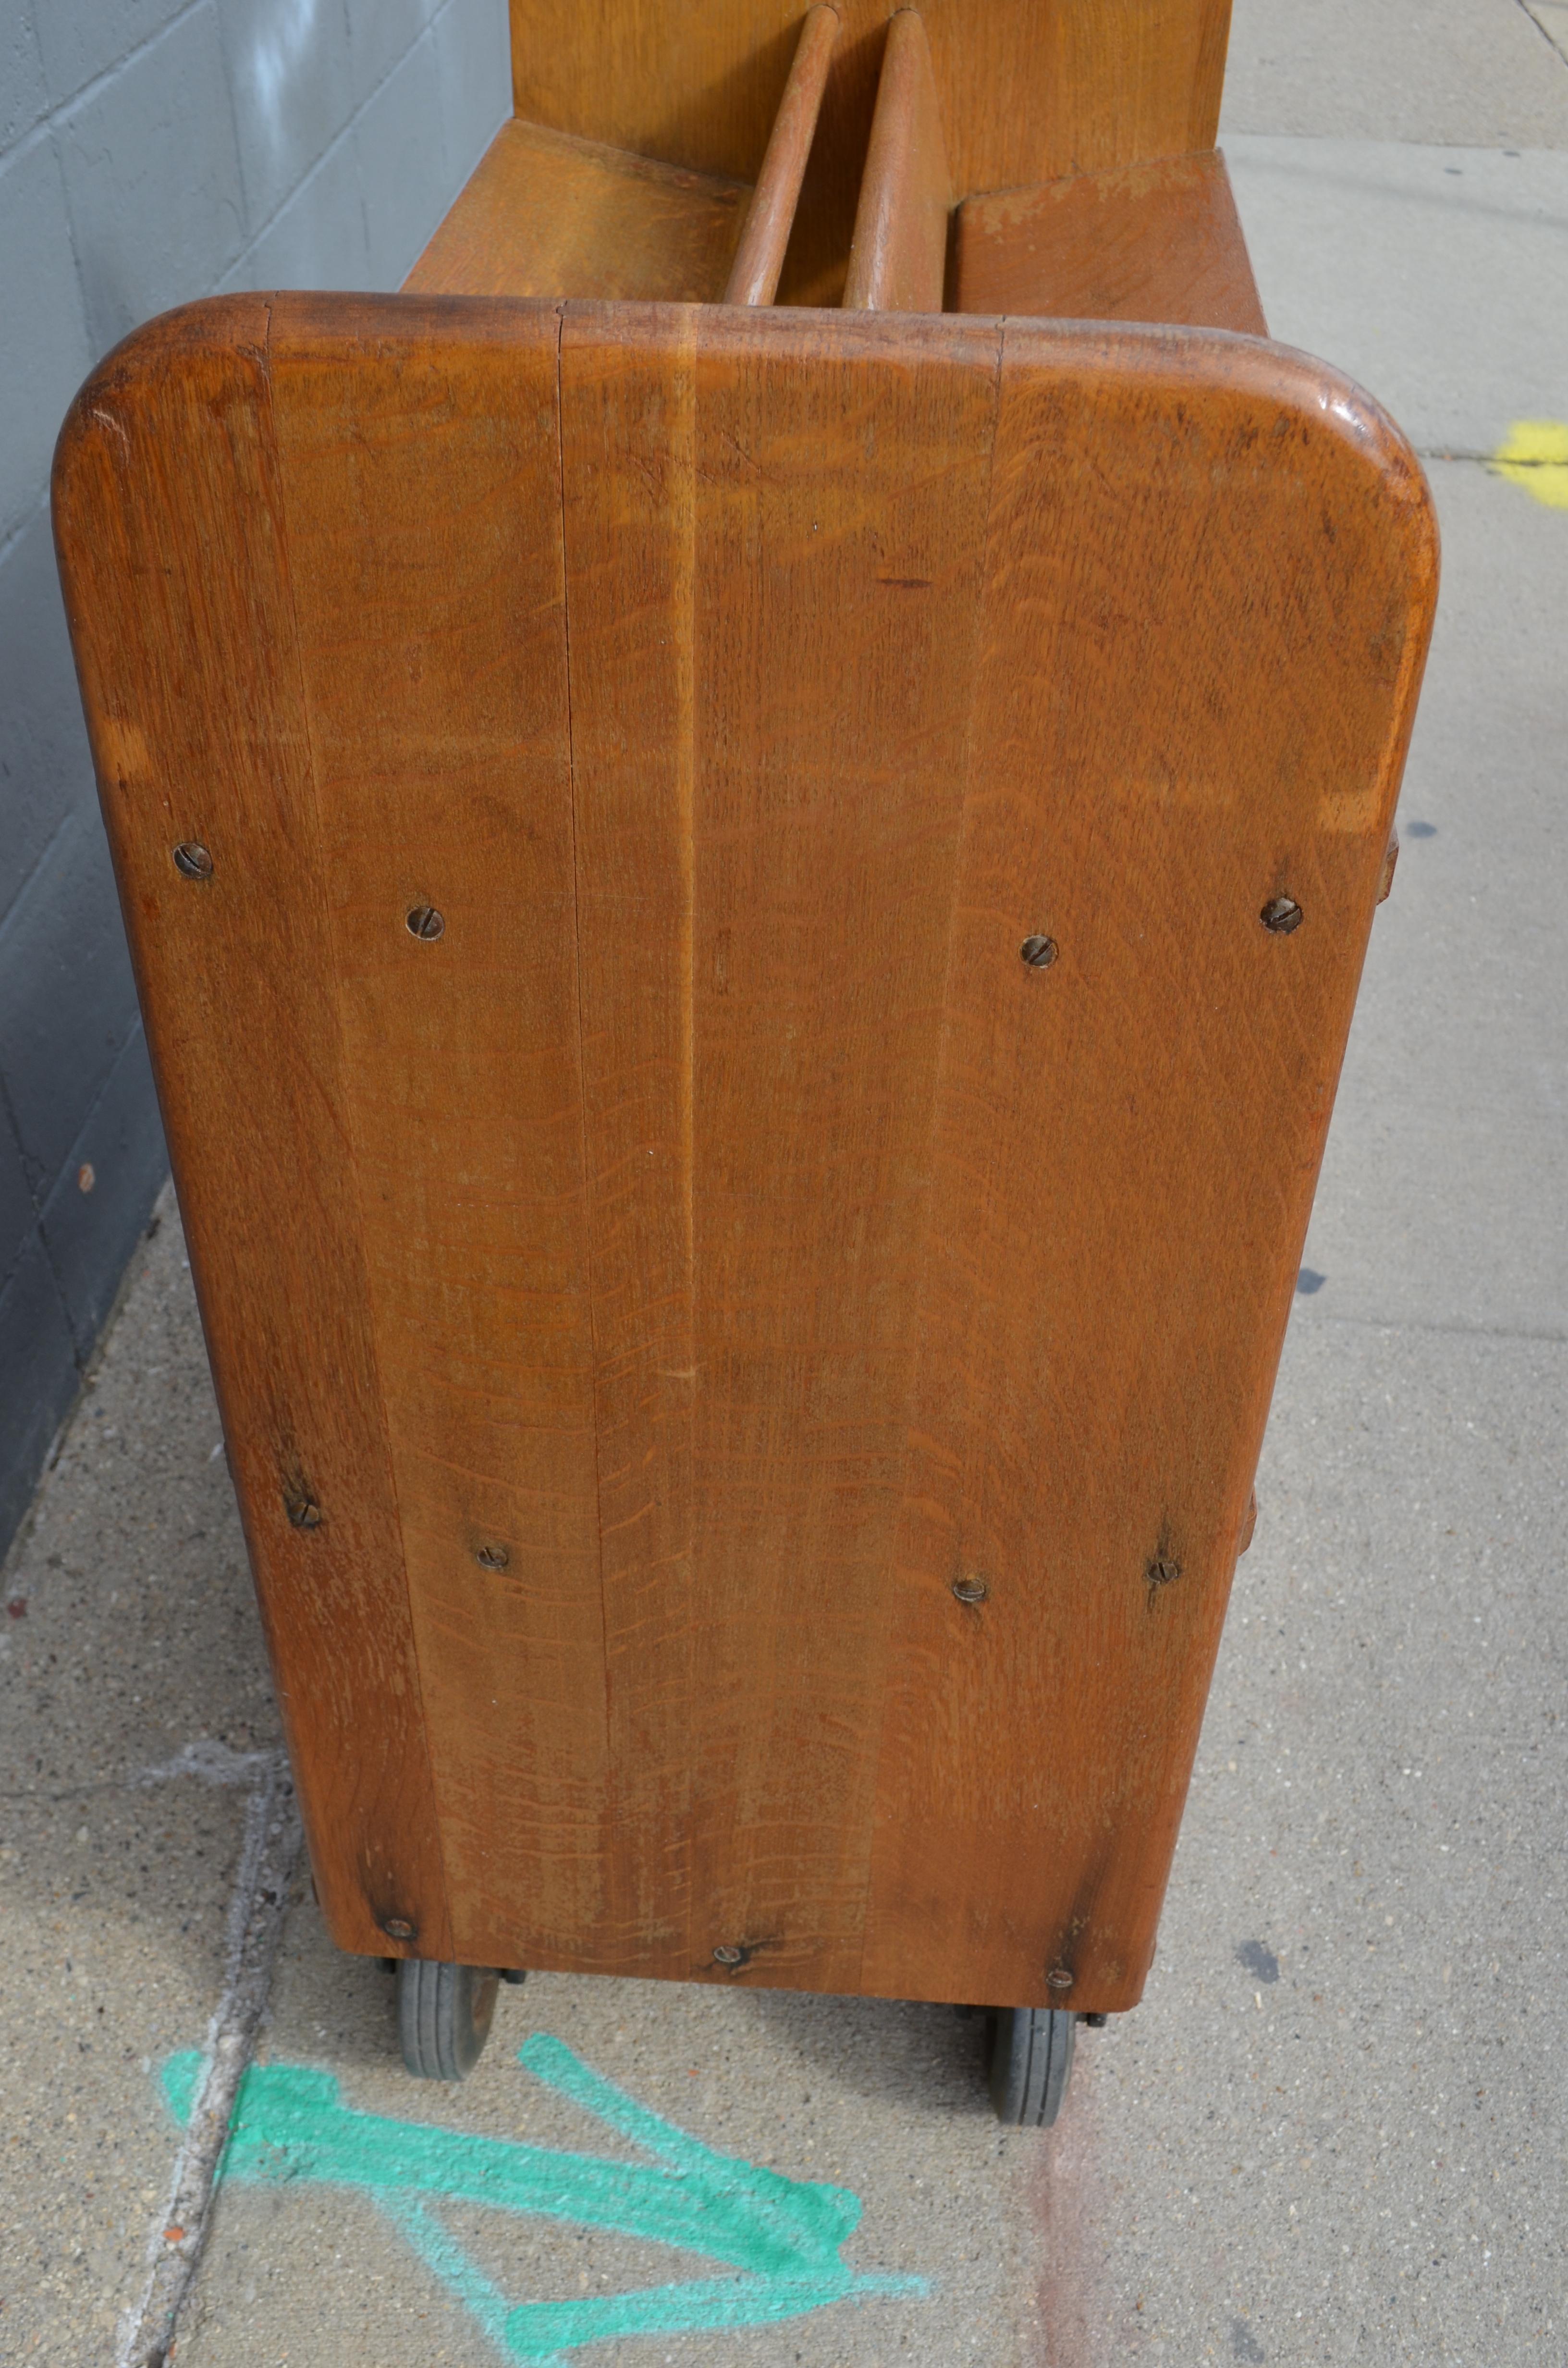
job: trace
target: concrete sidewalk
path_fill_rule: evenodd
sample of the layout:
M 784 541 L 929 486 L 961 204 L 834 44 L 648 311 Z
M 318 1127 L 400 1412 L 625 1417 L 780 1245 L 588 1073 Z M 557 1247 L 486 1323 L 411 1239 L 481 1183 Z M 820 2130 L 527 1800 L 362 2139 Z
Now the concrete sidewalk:
M 409 2083 L 398 2061 L 389 1979 L 330 1949 L 306 1891 L 256 1900 L 278 1735 L 173 1205 L 135 1260 L 126 1304 L 7 1577 L 0 1629 L 3 2195 L 0 2359 L 86 2368 L 134 2356 L 149 2272 L 191 2242 L 175 2211 L 180 2057 L 225 2027 L 258 1950 L 280 1941 L 256 2092 L 287 2150 L 358 2113 L 424 2127 L 373 2135 L 426 2190 L 233 2175 L 219 2188 L 206 2254 L 178 2326 L 178 2368 L 545 2361 L 1096 2368 L 1119 2362 L 1552 2363 L 1568 2356 L 1562 1884 L 1564 1438 L 1568 1436 L 1568 969 L 1562 954 L 1568 516 L 1471 460 L 1431 458 L 1446 564 L 1439 626 L 1406 781 L 1399 877 L 1378 922 L 1265 1455 L 1257 1541 L 1241 1568 L 1147 2001 L 1082 2043 L 1070 2108 L 1050 2138 L 1000 2132 L 984 2101 L 976 2025 L 940 2009 L 540 1976 L 503 1995 L 488 2055 L 460 2090 Z M 1403 10 L 1237 4 L 1226 137 L 1271 327 L 1361 372 L 1428 454 L 1492 452 L 1518 417 L 1568 418 L 1568 66 L 1547 36 L 1562 7 L 1440 0 L 1414 37 Z M 715 2271 L 636 2229 L 592 2159 L 635 2167 L 676 2135 L 792 2181 L 780 2208 L 805 2226 L 824 2180 L 859 2200 L 838 2297 L 775 2322 L 703 2332 L 618 2327 L 590 2350 L 519 2305 L 597 2305 L 621 2292 Z M 530 2211 L 481 2211 L 461 2185 L 485 2137 L 591 2159 L 585 2169 L 517 2157 Z M 610 2224 L 587 2227 L 548 2208 L 583 2178 L 601 2179 Z M 659 2121 L 636 2123 L 591 2084 L 597 2074 Z

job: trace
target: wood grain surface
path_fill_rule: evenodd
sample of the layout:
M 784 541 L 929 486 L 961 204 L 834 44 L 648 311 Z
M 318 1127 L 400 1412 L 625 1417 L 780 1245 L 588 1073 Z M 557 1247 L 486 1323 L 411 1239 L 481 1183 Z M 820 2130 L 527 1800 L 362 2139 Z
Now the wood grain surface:
M 914 1402 L 864 1986 L 881 1991 L 914 1954 L 932 1994 L 996 1996 L 1029 1964 L 1063 1978 L 1032 2000 L 1096 2008 L 1137 1997 L 1149 1963 L 1382 867 L 1436 591 L 1436 532 L 1419 465 L 1364 395 L 1290 355 L 1190 337 L 1007 329 L 1002 366 L 962 841 L 955 870 L 933 1170 Z M 1277 897 L 1300 904 L 1301 926 L 1277 934 L 1260 916 Z M 1019 960 L 1020 942 L 1043 934 L 1058 950 L 1048 967 Z M 950 1588 L 974 1575 L 990 1593 L 962 1609 Z
M 1068 177 L 1044 187 L 968 198 L 955 214 L 951 303 L 960 312 L 1090 320 L 1120 320 L 1218 328 L 1265 336 L 1267 329 L 1223 158 L 1217 152 Z
M 340 1941 L 379 1952 L 384 1901 L 415 1900 L 421 1954 L 916 1997 L 1125 2008 L 1145 1975 L 1385 851 L 1435 593 L 1436 540 L 1410 451 L 1356 389 L 1296 356 L 1204 335 L 789 311 L 297 298 L 213 304 L 138 336 L 88 383 L 61 448 L 59 538 L 98 768 L 241 1493 L 329 1915 Z M 212 848 L 211 880 L 182 880 L 169 848 L 187 836 Z M 307 1486 L 324 1519 L 300 1531 L 283 1500 Z
M 836 9 L 820 4 L 807 10 L 790 74 L 771 131 L 725 293 L 726 302 L 749 305 L 773 302 L 781 272 L 840 27 Z
M 453 1944 L 355 1167 L 344 1130 L 347 1074 L 330 872 L 299 666 L 282 472 L 272 421 L 265 300 L 220 299 L 154 323 L 99 367 L 67 419 L 55 461 L 56 541 L 97 776 L 237 1494 L 319 1887 L 336 1940 L 363 1952 L 408 1953 L 383 1919 L 408 1923 L 420 1953 L 449 1955 Z M 187 843 L 210 855 L 210 878 L 184 878 L 172 859 Z
M 749 185 L 687 171 L 514 119 L 504 125 L 403 284 L 409 293 L 640 299 L 676 302 L 716 302 L 723 292 L 751 194 Z
M 891 17 L 853 233 L 843 302 L 844 308 L 937 313 L 942 310 L 952 193 L 927 39 L 921 17 L 913 8 L 903 8 Z
M 1039 184 L 1069 174 L 1212 148 L 1217 129 L 1231 0 L 926 0 L 923 7 L 955 194 Z M 755 184 L 794 54 L 802 12 L 798 0 L 510 0 L 514 91 L 518 117 L 697 170 Z M 840 0 L 843 23 L 779 295 L 788 303 L 836 304 L 841 291 L 890 8 L 886 0 Z

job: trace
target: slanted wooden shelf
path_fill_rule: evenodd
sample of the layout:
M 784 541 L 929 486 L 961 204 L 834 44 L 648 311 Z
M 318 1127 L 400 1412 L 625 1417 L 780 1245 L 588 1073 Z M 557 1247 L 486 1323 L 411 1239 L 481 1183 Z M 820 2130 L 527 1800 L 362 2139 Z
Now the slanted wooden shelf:
M 676 302 L 716 302 L 724 290 L 752 192 L 745 184 L 700 174 L 515 120 L 504 127 L 403 285 L 409 294 L 554 296 Z
M 1222 156 L 1211 153 L 1076 175 L 1035 188 L 971 197 L 958 208 L 954 222 L 951 304 L 958 312 L 1142 322 L 1218 328 L 1263 336 L 1267 329 Z
M 923 13 L 728 0 L 513 0 L 517 112 L 397 296 L 214 299 L 142 329 L 94 374 L 62 435 L 55 509 L 72 631 L 204 1318 L 324 1911 L 338 1941 L 364 1953 L 1101 2011 L 1131 2006 L 1143 1987 L 1385 855 L 1436 592 L 1436 534 L 1415 458 L 1372 402 L 1325 368 L 1268 344 L 1215 141 L 1224 0 L 935 0 Z

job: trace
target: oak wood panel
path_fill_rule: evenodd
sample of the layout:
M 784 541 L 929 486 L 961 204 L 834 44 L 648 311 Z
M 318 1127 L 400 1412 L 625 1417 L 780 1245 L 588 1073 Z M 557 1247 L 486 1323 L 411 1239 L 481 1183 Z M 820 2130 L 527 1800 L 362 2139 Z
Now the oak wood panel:
M 458 1958 L 509 1965 L 592 1959 L 609 1858 L 592 1320 L 586 1245 L 556 378 L 559 314 L 546 306 L 468 308 L 455 345 L 446 306 L 278 300 L 269 347 L 300 664 L 308 716 L 344 1052 L 339 1107 L 358 1183 L 368 1295 L 396 1486 Z M 422 940 L 405 916 L 427 905 L 441 916 L 440 937 Z M 344 388 L 353 388 L 354 434 L 341 428 Z
M 63 428 L 54 473 L 57 546 L 98 781 L 227 1442 L 321 1898 L 335 1940 L 359 1951 L 403 1952 L 380 1919 L 405 1919 L 424 1953 L 450 1954 L 451 1941 L 396 1500 L 382 1414 L 353 1162 L 340 1131 L 345 1049 L 335 1013 L 326 864 L 292 631 L 290 575 L 266 354 L 268 306 L 250 296 L 190 308 L 142 329 L 89 379 Z M 209 850 L 210 878 L 182 878 L 171 850 L 191 841 Z
M 1223 0 L 927 0 L 924 9 L 954 188 L 960 196 L 1213 147 L 1231 8 Z M 802 11 L 794 0 L 510 0 L 516 112 L 522 118 L 702 171 L 755 183 L 790 65 Z M 788 303 L 834 304 L 840 299 L 888 13 L 887 0 L 841 0 L 843 25 L 780 290 Z
M 772 303 L 777 290 L 840 25 L 836 9 L 822 4 L 807 10 L 789 78 L 770 135 L 724 295 L 727 302 L 748 305 Z
M 952 194 L 928 45 L 921 17 L 913 8 L 903 8 L 891 18 L 852 239 L 843 302 L 844 308 L 937 313 L 942 310 Z
M 1039 188 L 1010 190 L 966 199 L 954 218 L 952 303 L 961 313 L 1133 321 L 1211 327 L 1265 336 L 1267 332 L 1222 155 L 1216 152 L 1067 177 Z
M 404 293 L 642 299 L 685 302 L 717 302 L 724 289 L 751 193 L 750 185 L 688 171 L 515 119 L 503 126 L 404 283 Z
M 621 1907 L 629 1966 L 719 1979 L 714 1946 L 752 1950 L 748 1978 L 830 1990 L 853 1980 L 861 1950 L 889 1557 L 899 1500 L 926 1155 L 996 354 L 994 331 L 881 336 L 843 315 L 804 325 L 779 313 L 672 316 L 569 308 L 562 354 L 567 559 L 608 1684 Z
M 1415 460 L 1364 397 L 1301 359 L 1201 336 L 756 310 L 290 298 L 211 304 L 142 334 L 89 385 L 62 448 L 60 537 L 97 760 L 255 1561 L 334 1931 L 379 1951 L 376 1915 L 411 1913 L 421 1953 L 723 1979 L 711 1949 L 739 1946 L 754 1983 L 1108 2008 L 1133 2003 L 1147 1964 L 1380 873 L 1431 610 L 1436 541 Z M 168 855 L 186 836 L 212 847 L 212 879 L 181 880 Z M 1290 934 L 1259 917 L 1281 895 L 1303 908 Z
M 1190 337 L 1006 328 L 933 1189 L 916 1392 L 863 1987 L 1111 2010 L 1137 2001 L 1150 1955 L 1370 922 L 1430 624 L 1437 554 L 1427 491 L 1410 450 L 1359 392 L 1297 356 Z M 1300 903 L 1301 925 L 1276 934 L 1259 916 L 1279 896 Z M 1018 950 L 1034 934 L 1054 941 L 1056 960 L 1032 968 Z M 971 1610 L 950 1592 L 968 1575 L 990 1589 Z

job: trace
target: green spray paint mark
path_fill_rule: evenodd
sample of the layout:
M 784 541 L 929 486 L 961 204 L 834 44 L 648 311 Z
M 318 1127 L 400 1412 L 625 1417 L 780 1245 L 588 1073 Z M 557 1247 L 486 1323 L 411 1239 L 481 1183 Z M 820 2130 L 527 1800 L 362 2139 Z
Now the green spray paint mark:
M 860 2199 L 844 2188 L 800 2180 L 721 2155 L 646 2109 L 586 2066 L 563 2043 L 536 2032 L 518 2054 L 528 2070 L 654 2157 L 660 2169 L 475 2135 L 354 2111 L 343 2105 L 335 2078 L 303 2066 L 252 2066 L 242 2083 L 220 2175 L 250 2182 L 327 2181 L 366 2191 L 435 2274 L 510 2357 L 544 2368 L 575 2348 L 613 2339 L 761 2325 L 867 2294 L 917 2296 L 929 2290 L 922 2278 L 854 2273 L 839 2255 L 861 2217 Z M 597 2226 L 701 2254 L 741 2273 L 566 2302 L 510 2305 L 450 2237 L 425 2199 L 457 2201 Z M 171 2057 L 163 2069 L 165 2095 L 182 2123 L 191 2111 L 201 2058 L 190 2053 Z

